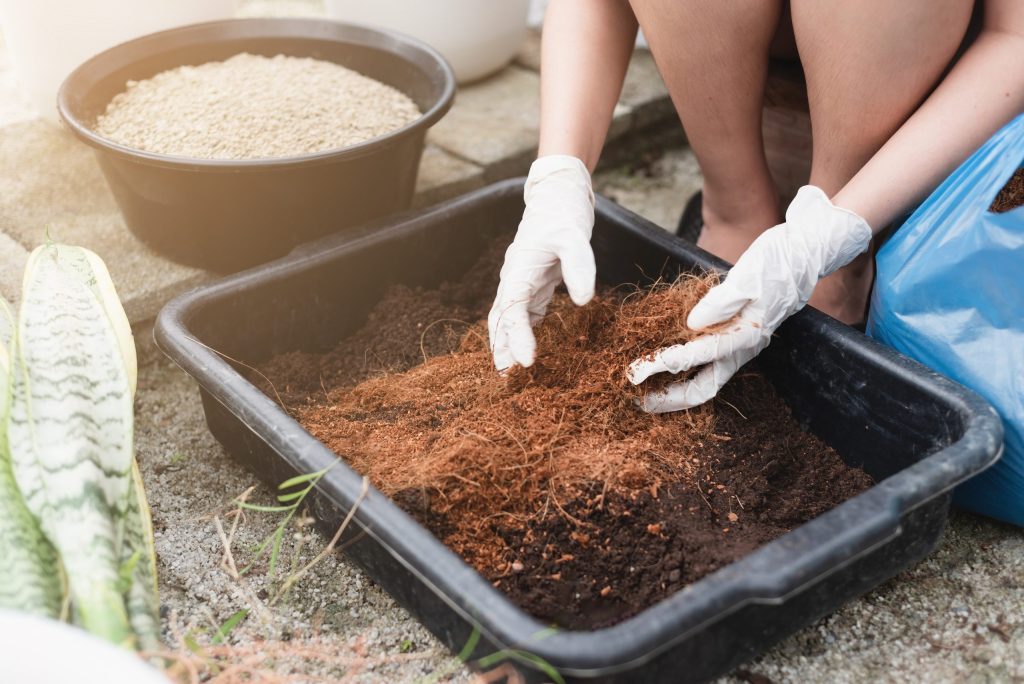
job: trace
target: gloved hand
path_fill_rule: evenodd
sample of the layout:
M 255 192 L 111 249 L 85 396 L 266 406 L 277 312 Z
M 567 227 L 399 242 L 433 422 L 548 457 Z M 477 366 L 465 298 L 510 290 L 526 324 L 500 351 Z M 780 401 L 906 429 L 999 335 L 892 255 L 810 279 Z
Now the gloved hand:
M 739 259 L 723 282 L 708 292 L 688 315 L 687 324 L 691 329 L 699 330 L 735 319 L 723 329 L 711 332 L 685 344 L 664 348 L 633 362 L 626 373 L 630 381 L 637 385 L 652 375 L 663 372 L 678 373 L 703 366 L 691 379 L 671 385 L 664 390 L 646 395 L 640 402 L 641 408 L 651 413 L 663 413 L 697 406 L 711 399 L 739 368 L 763 350 L 780 324 L 807 303 L 818 280 L 844 266 L 868 248 L 873 233 L 866 221 L 853 212 L 834 206 L 819 187 L 802 187 L 786 211 L 786 222 L 763 232 Z
M 502 372 L 517 363 L 526 368 L 534 363 L 536 344 L 532 328 L 544 315 L 557 285 L 564 280 L 573 303 L 582 306 L 594 296 L 596 269 L 590 240 L 594 222 L 594 198 L 589 171 L 581 160 L 568 155 L 552 155 L 539 158 L 532 164 L 524 190 L 525 210 L 515 238 L 506 253 L 496 298 L 488 317 L 490 343 L 496 368 Z

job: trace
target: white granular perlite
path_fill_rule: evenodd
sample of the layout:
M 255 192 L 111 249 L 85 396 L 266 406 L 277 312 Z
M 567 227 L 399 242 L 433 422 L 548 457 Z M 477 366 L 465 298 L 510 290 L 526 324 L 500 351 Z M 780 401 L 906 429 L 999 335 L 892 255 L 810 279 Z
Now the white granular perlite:
M 406 125 L 421 116 L 418 107 L 408 96 L 389 86 L 329 61 L 280 55 L 268 57 L 242 53 L 223 61 L 176 68 L 142 81 L 128 81 L 126 90 L 114 97 L 96 123 L 96 132 L 122 145 L 151 152 L 196 158 L 233 160 L 281 157 L 336 149 L 372 139 Z

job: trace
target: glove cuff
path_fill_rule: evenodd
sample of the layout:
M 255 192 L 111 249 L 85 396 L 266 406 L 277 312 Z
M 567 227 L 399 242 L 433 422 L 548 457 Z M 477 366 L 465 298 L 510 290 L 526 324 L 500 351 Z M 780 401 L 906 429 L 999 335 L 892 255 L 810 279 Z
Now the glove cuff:
M 570 155 L 547 155 L 536 159 L 531 166 L 524 190 L 524 199 L 528 205 L 537 187 L 544 183 L 557 182 L 561 185 L 574 188 L 587 198 L 592 208 L 595 202 L 590 174 L 585 164 L 579 159 Z
M 872 229 L 864 219 L 854 212 L 834 205 L 822 189 L 808 184 L 800 189 L 786 211 L 786 226 L 801 235 L 818 259 L 818 278 L 824 277 L 844 266 L 868 249 L 873 233 Z

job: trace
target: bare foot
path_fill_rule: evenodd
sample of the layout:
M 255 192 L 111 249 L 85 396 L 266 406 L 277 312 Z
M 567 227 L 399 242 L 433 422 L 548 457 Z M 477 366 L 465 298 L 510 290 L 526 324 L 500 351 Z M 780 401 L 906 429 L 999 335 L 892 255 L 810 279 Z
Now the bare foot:
M 873 251 L 869 251 L 841 269 L 819 281 L 810 299 L 809 304 L 838 320 L 849 325 L 864 323 L 874 274 Z

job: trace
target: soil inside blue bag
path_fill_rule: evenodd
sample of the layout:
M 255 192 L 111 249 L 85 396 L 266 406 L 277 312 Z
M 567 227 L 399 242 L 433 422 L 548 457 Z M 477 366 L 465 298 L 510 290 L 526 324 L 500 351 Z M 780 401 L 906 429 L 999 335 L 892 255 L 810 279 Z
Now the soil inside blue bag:
M 994 213 L 1004 213 L 1020 206 L 1024 205 L 1024 168 L 1019 168 L 995 198 L 989 210 Z

